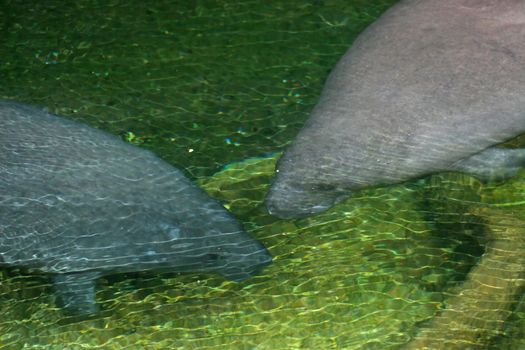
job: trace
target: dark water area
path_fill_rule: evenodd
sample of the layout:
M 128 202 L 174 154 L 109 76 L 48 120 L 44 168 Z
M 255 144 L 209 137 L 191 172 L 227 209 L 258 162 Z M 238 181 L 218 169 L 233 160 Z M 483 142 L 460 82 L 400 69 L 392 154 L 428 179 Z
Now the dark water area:
M 103 312 L 89 320 L 68 320 L 56 306 L 50 279 L 18 269 L 0 269 L 0 349 L 318 349 L 400 349 L 423 329 L 436 329 L 434 337 L 444 337 L 462 349 L 525 349 L 525 310 L 523 290 L 525 252 L 524 175 L 488 187 L 467 175 L 439 174 L 394 186 L 364 190 L 327 212 L 306 219 L 280 220 L 269 215 L 262 205 L 278 157 L 300 129 L 317 100 L 327 74 L 359 33 L 396 1 L 86 1 L 0 1 L 0 98 L 28 103 L 120 136 L 124 141 L 148 149 L 179 169 L 239 218 L 245 229 L 267 247 L 275 261 L 260 274 L 238 284 L 215 274 L 137 273 L 106 276 L 97 282 L 97 299 Z M 507 265 L 493 264 L 511 283 L 498 295 L 481 290 L 475 276 L 487 274 L 487 251 L 503 251 Z M 478 321 L 465 328 L 441 328 L 439 314 L 446 320 L 445 310 L 457 310 L 457 320 L 472 307 L 480 311 Z M 475 305 L 470 308 L 458 296 L 471 294 Z

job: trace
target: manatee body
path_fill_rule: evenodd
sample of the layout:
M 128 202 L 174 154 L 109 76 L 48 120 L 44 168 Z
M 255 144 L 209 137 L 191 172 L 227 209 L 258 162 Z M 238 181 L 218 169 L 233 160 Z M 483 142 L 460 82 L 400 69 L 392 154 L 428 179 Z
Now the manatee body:
M 217 202 L 208 197 L 179 171 L 150 152 L 128 144 L 114 136 L 82 124 L 56 116 L 35 108 L 7 101 L 0 101 L 0 264 L 4 266 L 19 266 L 53 275 L 59 302 L 71 313 L 93 313 L 96 309 L 94 280 L 103 275 L 137 271 L 190 271 L 217 272 L 230 279 L 239 280 L 246 278 L 271 261 L 268 251 L 257 241 L 244 232 L 239 223 Z
M 401 182 L 427 174 L 447 170 L 471 172 L 484 179 L 510 176 L 524 163 L 525 153 L 523 149 L 508 151 L 490 147 L 525 132 L 525 0 L 402 0 L 386 12 L 362 33 L 329 75 L 319 101 L 305 125 L 278 163 L 276 177 L 267 197 L 266 204 L 271 213 L 284 218 L 304 216 L 323 211 L 360 188 Z

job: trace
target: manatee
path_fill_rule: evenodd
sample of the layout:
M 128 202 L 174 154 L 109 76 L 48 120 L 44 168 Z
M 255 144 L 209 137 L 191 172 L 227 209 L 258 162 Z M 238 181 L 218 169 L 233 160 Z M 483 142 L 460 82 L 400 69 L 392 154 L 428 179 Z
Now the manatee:
M 394 184 L 440 171 L 457 171 L 470 173 L 485 181 L 501 179 L 515 174 L 525 163 L 525 149 L 506 150 L 494 146 L 525 132 L 525 1 L 518 0 L 402 0 L 387 11 L 361 34 L 330 73 L 317 104 L 300 132 L 278 162 L 275 179 L 265 201 L 270 213 L 285 218 L 307 216 L 327 209 L 361 188 Z
M 9 101 L 0 101 L 0 265 L 18 267 L 50 275 L 53 280 L 58 302 L 67 313 L 81 315 L 95 313 L 98 308 L 95 299 L 95 280 L 104 275 L 139 271 L 200 272 L 219 273 L 229 279 L 239 281 L 251 276 L 271 261 L 271 256 L 262 244 L 244 232 L 239 222 L 219 203 L 211 199 L 178 170 L 149 151 L 126 143 L 115 136 L 80 123 L 51 114 L 37 108 Z

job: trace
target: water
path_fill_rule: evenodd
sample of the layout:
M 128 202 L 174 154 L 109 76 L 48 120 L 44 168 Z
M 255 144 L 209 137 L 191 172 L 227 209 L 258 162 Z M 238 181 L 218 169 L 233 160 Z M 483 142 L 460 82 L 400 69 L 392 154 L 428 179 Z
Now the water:
M 94 319 L 71 323 L 54 305 L 50 281 L 44 276 L 30 276 L 20 270 L 1 270 L 1 292 L 0 349 L 317 349 L 398 349 L 418 334 L 450 341 L 447 348 L 474 349 L 525 349 L 525 309 L 523 303 L 522 241 L 524 188 L 522 176 L 490 188 L 465 175 L 441 174 L 400 185 L 363 191 L 324 214 L 290 222 L 270 217 L 260 205 L 269 184 L 276 158 L 298 131 L 318 97 L 325 76 L 358 33 L 394 1 L 269 1 L 159 1 L 148 3 L 117 1 L 37 2 L 4 0 L 0 5 L 0 97 L 48 107 L 51 111 L 109 131 L 141 147 L 147 148 L 183 170 L 213 196 L 218 197 L 271 252 L 275 261 L 261 275 L 238 284 L 214 275 L 141 273 L 109 277 L 99 280 L 97 298 L 104 311 Z M 504 292 L 483 295 L 469 271 L 488 275 L 482 255 L 486 247 L 510 241 L 514 243 L 499 249 L 508 252 L 498 276 L 513 282 L 499 288 Z M 473 306 L 456 296 L 460 293 L 478 300 L 479 321 L 468 320 Z M 446 312 L 436 319 L 439 309 L 457 310 L 454 320 L 469 324 L 454 331 Z

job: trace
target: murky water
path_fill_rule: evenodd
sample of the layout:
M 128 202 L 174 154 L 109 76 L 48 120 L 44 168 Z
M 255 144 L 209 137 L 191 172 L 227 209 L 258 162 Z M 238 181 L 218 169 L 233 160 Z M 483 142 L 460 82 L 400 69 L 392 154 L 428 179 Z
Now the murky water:
M 525 311 L 523 295 L 525 247 L 524 174 L 504 183 L 487 186 L 470 177 L 456 174 L 440 174 L 396 186 L 365 190 L 327 212 L 310 218 L 292 221 L 273 219 L 260 205 L 270 183 L 276 159 L 301 126 L 316 100 L 328 71 L 359 32 L 394 1 L 269 1 L 174 1 L 132 2 L 118 1 L 36 2 L 3 0 L 0 4 L 0 97 L 48 107 L 52 111 L 120 135 L 125 140 L 150 149 L 194 178 L 209 194 L 222 200 L 252 235 L 263 241 L 274 257 L 274 262 L 258 276 L 240 283 L 230 282 L 217 275 L 140 273 L 105 277 L 97 285 L 97 299 L 104 310 L 95 318 L 81 321 L 68 319 L 55 305 L 49 278 L 11 269 L 0 271 L 0 349 L 398 349 L 440 345 L 447 349 L 525 349 Z

